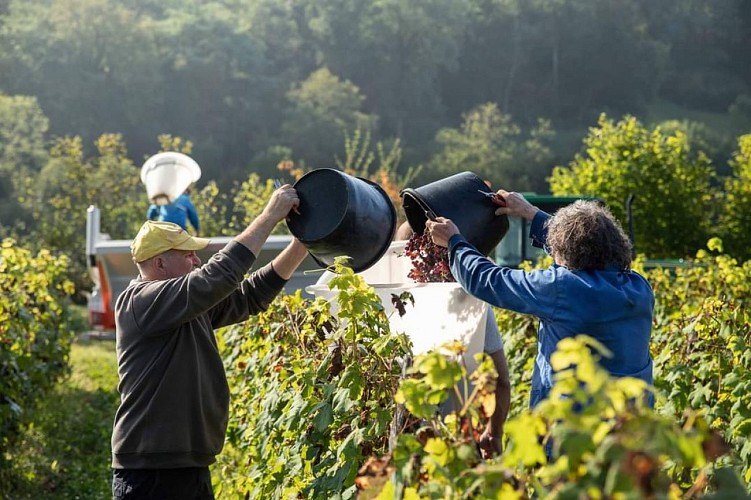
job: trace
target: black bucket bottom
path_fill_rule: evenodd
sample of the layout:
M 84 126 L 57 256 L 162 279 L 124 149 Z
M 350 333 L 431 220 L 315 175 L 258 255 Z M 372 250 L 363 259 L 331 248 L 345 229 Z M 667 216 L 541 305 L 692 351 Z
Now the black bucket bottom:
M 380 186 L 366 179 L 358 178 L 334 169 L 316 169 L 301 177 L 294 185 L 300 199 L 299 214 L 290 213 L 287 223 L 289 229 L 306 247 L 313 258 L 323 267 L 332 266 L 337 256 L 350 256 L 350 265 L 355 272 L 360 272 L 374 265 L 388 249 L 396 228 L 396 212 L 389 198 Z

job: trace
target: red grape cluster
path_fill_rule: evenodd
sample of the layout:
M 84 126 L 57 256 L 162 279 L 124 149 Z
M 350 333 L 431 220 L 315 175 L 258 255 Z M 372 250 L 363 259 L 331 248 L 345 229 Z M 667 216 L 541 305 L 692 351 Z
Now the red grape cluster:
M 412 268 L 407 276 L 417 282 L 423 283 L 430 282 L 454 282 L 455 280 L 450 271 L 448 260 L 448 253 L 447 249 L 434 244 L 430 236 L 426 233 L 422 235 L 413 232 L 405 247 L 405 253 L 411 260 L 412 264 Z

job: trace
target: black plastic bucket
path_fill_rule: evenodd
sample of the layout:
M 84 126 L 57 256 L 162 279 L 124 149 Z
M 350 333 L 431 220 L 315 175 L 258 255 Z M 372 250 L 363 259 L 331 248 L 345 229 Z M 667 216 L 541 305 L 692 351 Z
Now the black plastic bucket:
M 509 225 L 507 216 L 496 216 L 494 212 L 498 207 L 492 200 L 478 191 L 488 193 L 492 192 L 480 177 L 471 172 L 464 172 L 415 188 L 407 188 L 401 191 L 402 204 L 408 221 L 413 230 L 422 235 L 429 214 L 451 219 L 457 226 L 464 237 L 481 252 L 488 256 L 508 231 Z
M 350 256 L 349 266 L 356 272 L 360 272 L 374 265 L 388 249 L 396 229 L 396 211 L 388 196 L 380 186 L 366 179 L 355 177 L 335 169 L 322 168 L 309 172 L 299 179 L 294 185 L 300 199 L 299 214 L 291 212 L 286 222 L 291 232 L 307 249 L 316 262 L 323 267 L 331 266 L 337 256 Z

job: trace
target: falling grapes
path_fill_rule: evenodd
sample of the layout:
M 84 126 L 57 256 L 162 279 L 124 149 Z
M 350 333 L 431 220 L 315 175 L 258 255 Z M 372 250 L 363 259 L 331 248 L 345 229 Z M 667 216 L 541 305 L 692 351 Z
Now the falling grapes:
M 448 262 L 448 252 L 446 248 L 436 245 L 428 234 L 421 234 L 413 233 L 405 247 L 405 253 L 411 260 L 412 264 L 412 268 L 407 276 L 417 282 L 423 283 L 430 282 L 454 282 L 455 280 L 451 274 Z

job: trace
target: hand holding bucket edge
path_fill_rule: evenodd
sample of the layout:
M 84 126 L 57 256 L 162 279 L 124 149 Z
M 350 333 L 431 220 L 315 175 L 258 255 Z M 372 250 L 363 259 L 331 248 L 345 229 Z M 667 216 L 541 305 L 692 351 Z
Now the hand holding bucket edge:
M 289 215 L 290 211 L 295 210 L 299 203 L 299 199 L 296 191 L 292 186 L 284 185 L 273 192 L 271 197 L 264 210 L 269 217 L 278 222 L 284 219 Z
M 426 222 L 426 230 L 435 244 L 442 247 L 447 247 L 449 239 L 456 234 L 460 234 L 460 231 L 453 221 L 447 218 L 439 217 L 434 220 L 430 220 Z
M 485 191 L 481 189 L 476 190 L 495 204 L 505 208 L 506 204 L 506 201 L 501 193 L 506 191 L 499 190 L 498 192 Z M 500 215 L 498 212 L 496 215 Z
M 275 190 L 278 190 L 284 186 L 285 186 L 289 185 L 284 183 L 279 179 L 274 177 L 273 182 L 273 186 Z M 299 203 L 298 204 L 298 205 L 292 207 L 292 211 L 296 214 L 299 215 L 300 213 L 298 209 Z M 287 215 L 285 219 L 289 217 L 289 211 Z

